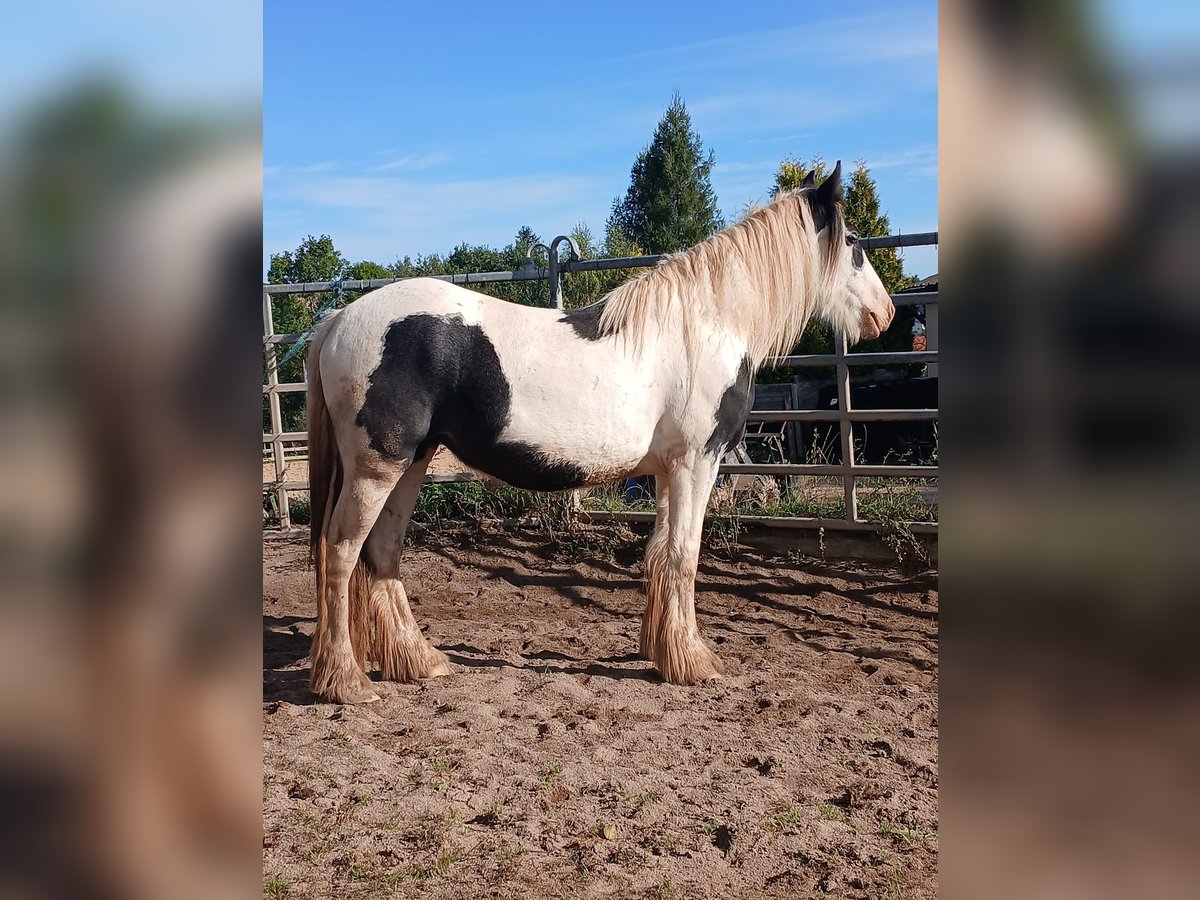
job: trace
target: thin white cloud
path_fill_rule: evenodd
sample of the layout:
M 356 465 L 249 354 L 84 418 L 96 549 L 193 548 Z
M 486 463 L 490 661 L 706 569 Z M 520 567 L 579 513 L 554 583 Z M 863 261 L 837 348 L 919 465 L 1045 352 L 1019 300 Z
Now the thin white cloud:
M 868 156 L 866 160 L 867 167 L 873 170 L 891 168 L 914 169 L 927 169 L 931 163 L 936 171 L 937 151 L 936 145 L 923 144 L 918 146 L 898 151 L 894 151 Z
M 815 136 L 817 132 L 803 132 L 791 134 L 769 137 L 748 139 L 744 142 L 748 144 L 771 143 L 792 142 L 811 138 Z
M 884 96 L 867 96 L 851 98 L 843 96 L 821 96 L 811 91 L 748 90 L 700 97 L 688 101 L 688 110 L 703 133 L 730 133 L 800 126 L 821 126 L 851 119 L 884 107 L 888 101 Z
M 330 171 L 336 170 L 340 165 L 335 161 L 327 160 L 296 168 L 298 172 L 308 174 Z
M 290 193 L 297 198 L 317 206 L 389 213 L 399 205 L 409 208 L 420 207 L 424 214 L 461 214 L 476 210 L 501 208 L 514 205 L 543 205 L 557 201 L 565 194 L 591 184 L 591 179 L 583 176 L 524 176 L 432 182 L 363 176 L 298 182 Z
M 450 158 L 447 153 L 438 151 L 419 154 L 417 153 L 408 154 L 392 159 L 384 163 L 371 167 L 368 171 L 378 173 L 399 170 L 417 171 L 434 167 L 446 163 Z
M 658 59 L 689 68 L 726 69 L 746 65 L 759 65 L 767 59 L 795 58 L 800 53 L 808 60 L 821 63 L 843 61 L 848 64 L 859 65 L 921 59 L 928 62 L 937 58 L 936 13 L 905 10 L 887 10 L 787 27 L 749 32 L 636 53 L 617 58 L 614 62 L 648 61 Z
M 778 161 L 759 161 L 755 162 L 737 162 L 715 163 L 712 169 L 713 175 L 722 175 L 749 172 L 760 172 L 765 169 L 769 170 L 778 165 Z

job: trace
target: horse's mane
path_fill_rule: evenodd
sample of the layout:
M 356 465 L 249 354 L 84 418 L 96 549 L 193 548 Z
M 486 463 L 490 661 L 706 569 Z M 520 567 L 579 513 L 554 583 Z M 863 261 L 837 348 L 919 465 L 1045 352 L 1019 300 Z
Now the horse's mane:
M 638 341 L 653 320 L 663 328 L 678 309 L 687 355 L 694 360 L 700 353 L 698 324 L 706 320 L 743 337 L 755 368 L 769 357 L 791 351 L 811 316 L 825 305 L 845 227 L 840 211 L 832 217 L 828 259 L 819 259 L 807 189 L 779 194 L 771 203 L 750 212 L 742 220 L 688 250 L 668 256 L 657 267 L 613 290 L 604 300 L 598 328 L 601 334 L 622 334 Z

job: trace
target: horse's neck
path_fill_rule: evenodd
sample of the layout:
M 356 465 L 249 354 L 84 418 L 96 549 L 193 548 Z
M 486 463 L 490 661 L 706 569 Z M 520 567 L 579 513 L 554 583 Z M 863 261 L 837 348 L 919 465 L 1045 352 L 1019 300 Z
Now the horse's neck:
M 760 285 L 742 263 L 727 267 L 721 279 L 715 284 L 706 285 L 693 308 L 679 310 L 678 315 L 681 328 L 692 333 L 696 340 L 690 344 L 702 367 L 705 363 L 705 356 L 714 352 L 714 348 L 732 345 L 740 348 L 740 356 L 751 355 L 753 347 L 764 342 L 772 342 L 778 331 L 778 323 L 772 320 L 769 299 L 763 296 Z
M 747 342 L 738 329 L 722 318 L 708 313 L 706 308 L 698 304 L 688 308 L 675 296 L 662 316 L 655 320 L 650 357 L 661 380 L 668 384 L 680 380 L 693 387 L 713 378 L 725 385 L 747 355 Z M 693 297 L 693 301 L 715 302 L 733 299 L 709 296 L 704 298 Z

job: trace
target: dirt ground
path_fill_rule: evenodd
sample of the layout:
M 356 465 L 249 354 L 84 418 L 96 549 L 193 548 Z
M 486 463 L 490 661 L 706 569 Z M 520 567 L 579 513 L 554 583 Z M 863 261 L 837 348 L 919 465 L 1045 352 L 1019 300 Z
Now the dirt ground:
M 264 890 L 267 897 L 598 898 L 787 897 L 924 898 L 936 895 L 938 674 L 936 575 L 820 561 L 705 549 L 697 587 L 698 620 L 726 665 L 725 678 L 696 687 L 666 685 L 635 653 L 642 605 L 639 562 L 644 538 L 630 534 L 607 545 L 548 550 L 535 534 L 494 528 L 426 539 L 406 553 L 406 583 L 418 620 L 458 670 L 453 677 L 420 684 L 381 684 L 382 702 L 354 708 L 315 702 L 306 689 L 314 599 L 304 543 L 274 538 L 264 542 Z

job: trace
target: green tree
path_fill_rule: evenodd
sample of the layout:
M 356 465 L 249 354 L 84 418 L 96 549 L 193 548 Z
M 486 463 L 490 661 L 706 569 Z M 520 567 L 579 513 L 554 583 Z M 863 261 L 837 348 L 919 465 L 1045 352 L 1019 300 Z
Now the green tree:
M 347 267 L 345 273 L 348 279 L 357 280 L 387 279 L 396 277 L 393 273 L 392 269 L 375 262 L 364 260 Z
M 814 157 L 807 161 L 796 158 L 785 159 L 778 169 L 769 195 L 773 198 L 783 191 L 799 190 L 802 186 L 805 178 L 810 172 L 819 183 L 827 173 L 827 166 L 824 160 L 819 157 Z
M 329 235 L 308 235 L 295 250 L 272 254 L 269 263 L 268 282 L 274 284 L 290 284 L 329 281 L 348 273 L 349 265 Z M 326 291 L 301 294 L 272 294 L 272 310 L 275 333 L 281 334 L 306 332 L 314 324 L 316 312 L 329 295 Z M 293 393 L 280 394 L 281 413 L 285 430 L 301 430 L 305 425 L 303 396 Z M 306 352 L 302 350 L 286 362 L 278 366 L 278 378 L 281 383 L 303 382 L 303 368 Z M 277 345 L 276 359 L 283 359 L 291 345 Z M 267 406 L 264 401 L 264 428 L 269 425 Z
M 706 155 L 699 137 L 692 127 L 690 116 L 680 95 L 676 93 L 658 125 L 650 145 L 639 154 L 631 170 L 630 184 L 624 197 L 614 202 L 608 225 L 609 234 L 617 231 L 650 253 L 676 252 L 698 243 L 725 226 L 710 181 L 714 158 L 711 149 Z
M 312 282 L 332 280 L 345 273 L 349 263 L 335 247 L 329 235 L 314 236 L 309 234 L 294 251 L 285 251 L 271 255 L 269 268 L 268 281 L 275 284 Z

